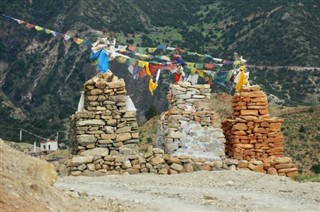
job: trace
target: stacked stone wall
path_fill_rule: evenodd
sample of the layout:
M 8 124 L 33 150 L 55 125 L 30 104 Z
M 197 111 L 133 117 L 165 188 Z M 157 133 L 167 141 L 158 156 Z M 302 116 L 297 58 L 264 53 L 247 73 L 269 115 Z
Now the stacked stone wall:
M 192 85 L 188 83 L 180 83 L 178 84 L 171 85 L 168 96 L 169 110 L 161 115 L 161 119 L 159 121 L 157 132 L 157 144 L 160 148 L 164 149 L 166 153 L 176 156 L 183 155 L 187 155 L 194 158 L 203 158 L 214 161 L 220 160 L 225 157 L 224 148 L 224 136 L 220 127 L 220 119 L 210 104 L 211 90 L 209 85 Z
M 82 152 L 96 148 L 99 148 L 104 151 L 106 155 L 115 155 L 119 154 L 119 147 L 124 146 L 133 149 L 138 149 L 137 143 L 139 141 L 138 126 L 136 119 L 136 111 L 128 111 L 126 100 L 127 100 L 124 80 L 123 81 L 114 76 L 104 75 L 100 75 L 86 82 L 84 86 L 85 101 L 84 102 L 84 110 L 71 116 L 71 135 L 70 150 L 73 155 L 81 154 Z
M 283 141 L 284 137 L 281 131 L 281 127 L 284 120 L 276 117 L 270 117 L 268 110 L 268 102 L 266 94 L 262 91 L 261 91 L 259 86 L 252 86 L 250 87 L 244 87 L 241 92 L 237 92 L 232 99 L 233 116 L 230 118 L 223 121 L 222 126 L 226 140 L 226 154 L 228 157 L 237 159 L 242 161 L 240 168 L 248 168 L 251 170 L 271 173 L 291 176 L 296 174 L 297 168 L 291 163 L 291 159 L 286 160 L 278 158 L 284 158 L 284 148 Z M 280 160 L 282 165 L 278 165 Z

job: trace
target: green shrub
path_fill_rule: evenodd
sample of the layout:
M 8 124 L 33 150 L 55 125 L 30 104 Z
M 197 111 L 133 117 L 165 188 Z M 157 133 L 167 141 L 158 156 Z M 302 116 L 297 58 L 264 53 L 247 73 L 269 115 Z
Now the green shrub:
M 312 166 L 310 170 L 317 174 L 320 174 L 320 164 L 316 164 L 312 165 Z

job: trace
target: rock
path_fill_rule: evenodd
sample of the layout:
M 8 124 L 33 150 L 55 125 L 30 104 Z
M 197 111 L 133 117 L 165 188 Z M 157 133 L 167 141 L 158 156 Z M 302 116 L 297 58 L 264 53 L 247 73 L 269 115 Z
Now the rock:
M 79 121 L 77 122 L 77 126 L 92 126 L 101 125 L 101 126 L 105 125 L 105 122 L 101 120 L 95 119 L 90 119 L 92 120 L 87 120 Z
M 179 172 L 182 171 L 183 167 L 183 166 L 179 164 L 174 163 L 169 167 L 172 169 Z
M 95 171 L 95 164 L 91 163 L 87 164 L 87 166 L 88 170 L 93 171 Z
M 71 160 L 71 166 L 78 166 L 82 164 L 87 164 L 92 162 L 93 160 L 93 156 L 74 156 Z
M 125 141 L 131 139 L 132 137 L 130 133 L 122 133 L 117 135 L 115 140 L 118 142 L 121 141 Z
M 79 176 L 83 173 L 80 171 L 72 171 L 71 174 L 73 176 Z
M 162 157 L 158 156 L 157 156 L 153 158 L 152 158 L 150 162 L 152 165 L 156 165 L 160 164 L 165 163 L 164 159 Z
M 81 156 L 92 156 L 99 155 L 103 157 L 109 154 L 109 150 L 106 148 L 93 148 L 95 149 L 87 150 L 86 150 L 80 153 Z
M 126 169 L 133 167 L 132 166 L 130 161 L 128 160 L 126 160 L 123 164 L 123 166 L 122 167 Z
M 162 168 L 159 170 L 159 174 L 163 175 L 167 175 L 168 173 L 168 169 L 166 168 Z
M 247 125 L 244 123 L 238 123 L 233 126 L 232 130 L 237 130 L 242 131 L 247 130 Z
M 250 163 L 246 160 L 240 160 L 238 163 L 238 168 L 248 168 L 248 163 Z
M 89 93 L 89 95 L 95 96 L 96 95 L 103 94 L 103 90 L 101 89 L 92 89 Z
M 287 172 L 286 175 L 287 177 L 294 178 L 298 175 L 298 172 L 297 171 L 293 171 L 291 172 Z
M 278 175 L 277 170 L 275 168 L 271 167 L 267 170 L 267 171 L 268 174 L 273 175 Z
M 131 132 L 131 126 L 125 126 L 127 127 L 120 128 L 116 130 L 116 133 L 120 134 L 121 133 Z
M 241 112 L 241 115 L 251 115 L 258 116 L 258 111 L 256 110 L 241 110 L 240 114 Z
M 237 159 L 233 159 L 227 158 L 229 159 L 225 159 L 224 162 L 225 163 L 229 166 L 230 165 L 238 165 L 238 160 Z
M 117 81 L 108 83 L 107 85 L 108 87 L 113 89 L 114 88 L 120 88 L 125 86 L 125 82 L 123 80 L 119 80 Z
M 260 85 L 253 85 L 248 88 L 252 91 L 260 91 Z
M 279 157 L 281 158 L 276 158 L 275 160 L 276 164 L 280 164 L 291 163 L 292 162 L 291 158 L 287 157 Z
M 77 136 L 77 140 L 79 144 L 84 146 L 90 144 L 95 143 L 97 139 L 96 139 L 94 135 L 88 135 L 85 134 Z
M 164 150 L 163 150 L 159 148 L 153 148 L 153 150 L 152 150 L 154 154 L 164 154 Z

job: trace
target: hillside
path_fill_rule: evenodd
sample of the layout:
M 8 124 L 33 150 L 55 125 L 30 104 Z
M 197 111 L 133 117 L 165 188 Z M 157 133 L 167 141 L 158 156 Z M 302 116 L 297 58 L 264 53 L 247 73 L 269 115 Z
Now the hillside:
M 320 28 L 319 1 L 273 1 L 248 3 L 241 1 L 184 1 L 180 0 L 168 1 L 161 0 L 151 3 L 147 0 L 133 1 L 128 0 L 118 1 L 77 1 L 73 0 L 67 1 L 58 0 L 50 2 L 9 0 L 0 2 L 0 12 L 38 25 L 92 41 L 112 33 L 120 44 L 154 47 L 160 43 L 182 47 L 191 52 L 209 53 L 214 56 L 229 60 L 233 58 L 233 52 L 237 51 L 247 59 L 250 65 L 285 66 L 304 66 L 319 67 L 320 47 L 319 33 Z M 66 41 L 1 18 L 0 23 L 0 117 L 0 136 L 12 140 L 19 140 L 18 129 L 23 128 L 47 138 L 53 138 L 58 131 L 63 131 L 60 138 L 66 141 L 67 119 L 76 109 L 83 83 L 98 73 L 95 67 L 90 64 L 89 58 L 90 50 L 86 45 L 78 45 L 70 41 Z M 268 68 L 262 69 L 253 66 L 250 79 L 253 83 L 257 83 L 279 103 L 287 105 L 319 104 L 319 69 L 304 69 L 300 71 L 288 68 L 276 70 Z M 154 108 L 159 113 L 167 108 L 165 97 L 168 86 L 173 76 L 168 74 L 161 75 L 160 85 L 154 96 L 149 95 L 146 78 L 134 80 L 127 70 L 127 66 L 113 61 L 111 68 L 116 75 L 125 79 L 128 93 L 132 98 L 138 110 L 139 120 L 145 121 L 145 111 Z M 187 61 L 206 62 L 194 56 L 182 55 Z M 215 84 L 212 89 L 216 92 L 227 91 L 225 87 Z M 35 138 L 26 135 L 31 142 Z

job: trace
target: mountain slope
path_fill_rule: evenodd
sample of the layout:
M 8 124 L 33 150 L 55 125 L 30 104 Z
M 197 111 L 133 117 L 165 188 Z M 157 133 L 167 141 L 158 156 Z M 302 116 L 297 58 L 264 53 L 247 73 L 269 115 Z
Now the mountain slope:
M 5 0 L 0 2 L 0 12 L 54 30 L 93 41 L 112 32 L 119 43 L 153 47 L 161 43 L 183 47 L 188 50 L 206 53 L 226 59 L 232 59 L 233 52 L 237 51 L 247 59 L 249 64 L 258 65 L 319 66 L 320 47 L 319 32 L 320 15 L 318 11 L 320 7 L 319 1 L 283 1 L 253 2 L 249 4 L 243 1 L 205 1 L 201 0 L 185 1 L 181 0 L 167 1 L 162 0 L 151 2 L 146 0 L 132 1 L 128 0 L 118 1 L 109 0 L 103 1 L 77 1 L 73 0 L 67 1 L 58 0 L 50 2 L 15 0 Z M 76 109 L 83 83 L 98 73 L 89 60 L 90 49 L 84 45 L 78 45 L 70 41 L 64 41 L 47 34 L 28 29 L 24 26 L 1 18 L 0 23 L 0 97 L 1 106 L 0 136 L 9 139 L 17 140 L 17 128 L 24 127 L 45 137 L 49 137 L 61 130 L 65 130 L 68 118 Z M 307 70 L 301 73 L 293 70 L 286 70 L 252 69 L 252 82 L 263 85 L 265 91 L 276 96 L 286 104 L 319 104 L 319 70 Z M 147 79 L 133 80 L 126 66 L 113 62 L 110 67 L 114 73 L 126 80 L 128 93 L 132 98 L 138 109 L 140 120 L 144 120 L 144 112 L 153 107 L 159 112 L 166 109 L 166 95 L 168 84 L 173 78 L 168 74 L 162 75 L 159 87 L 153 97 L 148 93 Z M 196 62 L 202 60 L 184 55 L 186 59 Z M 213 91 L 225 90 L 224 87 L 214 86 Z M 15 111 L 20 111 L 21 116 L 15 116 Z

